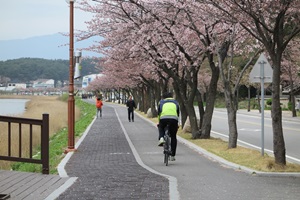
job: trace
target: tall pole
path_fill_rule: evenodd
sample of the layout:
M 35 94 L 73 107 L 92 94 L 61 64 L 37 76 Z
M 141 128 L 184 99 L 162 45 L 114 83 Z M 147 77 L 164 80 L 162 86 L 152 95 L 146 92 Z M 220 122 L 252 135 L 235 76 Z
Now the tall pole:
M 74 78 L 73 80 L 74 74 L 74 61 L 73 57 L 74 53 L 74 26 L 74 21 L 73 17 L 74 13 L 73 14 L 74 8 L 74 0 L 69 0 L 70 6 L 70 20 L 69 47 L 69 88 L 68 107 L 68 150 L 66 151 L 74 151 L 74 130 L 75 124 L 74 126 L 75 120 L 75 109 L 74 90 Z
M 257 61 L 254 66 L 251 72 L 250 73 L 250 82 L 254 83 L 258 83 L 260 81 L 258 81 L 260 78 L 261 88 L 261 155 L 264 156 L 264 106 L 265 108 L 264 101 L 264 83 L 269 82 L 267 83 L 271 83 L 272 81 L 273 75 L 272 77 L 273 72 L 271 71 L 273 71 L 271 66 L 266 58 L 263 53 L 262 53 Z
M 264 72 L 264 66 L 265 62 L 263 61 L 261 61 L 259 62 L 260 66 L 260 73 L 261 89 L 261 155 L 264 156 L 264 81 L 265 77 Z

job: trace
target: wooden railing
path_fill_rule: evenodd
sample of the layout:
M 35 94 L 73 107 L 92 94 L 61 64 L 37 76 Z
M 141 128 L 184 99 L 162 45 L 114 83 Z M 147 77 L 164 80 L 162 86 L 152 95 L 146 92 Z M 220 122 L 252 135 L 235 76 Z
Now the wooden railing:
M 19 162 L 24 162 L 31 163 L 42 164 L 42 174 L 49 174 L 49 114 L 44 114 L 41 120 L 36 119 L 22 118 L 16 117 L 0 116 L 0 122 L 6 122 L 8 126 L 7 137 L 7 155 L 0 155 L 0 160 L 14 161 Z M 33 158 L 33 126 L 41 126 L 41 131 L 40 135 L 41 139 L 41 158 L 37 159 Z M 25 157 L 22 157 L 22 144 L 23 140 L 22 136 L 23 130 L 21 125 L 28 124 L 29 128 L 29 156 Z M 17 155 L 18 156 L 12 155 L 12 124 L 18 124 L 18 140 L 17 142 L 19 147 Z M 0 140 L 4 141 L 4 137 Z M 4 130 L 0 130 L 1 132 Z

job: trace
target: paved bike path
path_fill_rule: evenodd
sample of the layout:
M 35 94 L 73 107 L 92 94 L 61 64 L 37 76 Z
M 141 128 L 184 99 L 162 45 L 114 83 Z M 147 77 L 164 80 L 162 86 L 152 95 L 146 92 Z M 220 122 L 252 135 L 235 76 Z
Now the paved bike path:
M 65 192 L 57 199 L 177 199 L 245 199 L 297 199 L 300 194 L 299 186 L 300 184 L 300 178 L 296 177 L 282 176 L 262 176 L 252 175 L 225 161 L 221 161 L 216 157 L 200 150 L 183 140 L 178 143 L 178 149 L 175 162 L 170 162 L 170 165 L 166 167 L 163 163 L 163 159 L 162 148 L 157 146 L 158 138 L 157 127 L 152 123 L 135 113 L 135 122 L 128 122 L 126 107 L 118 105 L 106 103 L 103 108 L 103 118 L 95 121 L 88 133 L 76 152 L 72 156 L 65 167 L 69 176 L 74 177 L 78 177 L 77 181 Z M 170 195 L 166 196 L 170 191 Z
M 70 158 L 65 167 L 68 176 L 73 177 L 78 177 L 76 182 L 62 194 L 57 199 L 106 199 L 169 199 L 169 184 L 167 178 L 156 174 L 149 171 L 138 164 L 127 140 L 122 126 L 117 115 L 112 107 L 104 105 L 103 110 L 102 118 L 95 120 L 87 134 L 77 150 Z

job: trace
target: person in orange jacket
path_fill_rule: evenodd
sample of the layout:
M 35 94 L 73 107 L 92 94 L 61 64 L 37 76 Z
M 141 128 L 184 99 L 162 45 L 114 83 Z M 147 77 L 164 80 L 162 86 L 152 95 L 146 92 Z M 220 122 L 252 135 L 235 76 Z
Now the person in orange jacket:
M 103 103 L 100 97 L 97 97 L 96 102 L 96 109 L 97 107 L 96 115 L 98 119 L 98 116 L 102 117 L 102 109 Z

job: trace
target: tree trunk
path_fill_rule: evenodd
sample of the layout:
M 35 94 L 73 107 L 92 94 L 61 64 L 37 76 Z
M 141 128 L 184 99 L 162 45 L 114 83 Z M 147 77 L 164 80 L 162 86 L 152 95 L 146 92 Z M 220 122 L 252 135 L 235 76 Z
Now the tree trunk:
M 234 105 L 230 102 L 231 100 L 227 98 L 226 99 L 228 118 L 229 131 L 229 135 L 228 148 L 236 148 L 237 146 L 238 133 L 237 129 L 236 118 L 236 114 L 237 112 Z
M 273 148 L 275 159 L 275 163 L 279 164 L 286 165 L 286 156 L 285 158 L 286 153 L 285 144 L 283 135 L 282 124 L 282 112 L 280 104 L 280 63 L 278 62 L 274 62 L 277 59 L 274 59 L 273 62 L 274 64 L 273 73 L 273 78 L 272 91 L 273 89 L 272 98 L 272 111 L 271 115 L 272 117 L 273 137 Z
M 293 117 L 297 117 L 295 106 L 296 105 L 295 102 L 294 87 L 293 82 L 294 81 L 290 80 L 291 92 L 291 101 L 292 109 L 291 107 L 292 111 L 292 115 Z
M 184 98 L 181 98 L 183 97 L 181 96 L 186 94 L 181 94 L 181 90 L 185 91 L 186 91 L 188 89 L 186 88 L 185 89 L 182 87 L 186 87 L 187 86 L 185 85 L 181 85 L 182 88 L 180 89 L 178 88 L 181 87 L 177 84 L 173 83 L 173 87 L 176 95 L 176 98 L 179 104 L 180 108 L 180 110 L 181 122 L 180 122 L 182 126 L 183 127 L 187 119 L 188 115 L 186 107 L 184 103 Z
M 141 112 L 143 109 L 143 103 L 142 103 L 144 98 L 143 87 L 137 87 L 137 89 L 135 90 L 130 90 L 129 94 L 128 92 L 128 98 L 130 94 L 131 95 L 132 95 L 135 102 L 136 106 L 140 106 L 138 108 Z
M 189 88 L 185 81 L 186 80 L 180 80 L 176 79 L 179 81 L 174 81 L 173 84 L 174 89 L 177 95 L 177 98 L 179 103 L 181 107 L 181 112 L 182 110 L 181 117 L 184 118 L 184 122 L 182 118 L 182 125 L 184 125 L 188 115 L 189 118 L 191 127 L 192 134 L 192 138 L 195 139 L 199 137 L 199 131 L 195 109 L 193 104 L 195 97 L 197 89 L 197 84 L 191 85 L 190 84 L 191 87 Z M 197 73 L 193 75 L 197 76 Z M 188 87 L 189 89 L 191 90 L 187 91 Z
M 156 102 L 155 93 L 154 88 L 150 88 L 150 105 L 151 109 L 152 117 L 157 117 Z
M 147 114 L 148 109 L 152 107 L 151 106 L 152 96 L 151 97 L 152 90 L 150 86 L 146 85 L 145 98 L 146 96 L 145 100 L 145 104 L 143 112 L 146 114 Z
M 236 120 L 237 107 L 237 103 L 238 101 L 236 96 L 232 93 L 229 81 L 225 78 L 224 74 L 221 71 L 221 77 L 223 80 L 224 86 L 224 90 L 226 105 L 228 117 L 229 133 L 228 149 L 229 148 L 236 148 L 237 146 L 237 142 L 238 134 Z
M 258 93 L 262 90 L 258 89 L 260 90 L 257 90 L 257 100 L 259 113 L 261 113 L 261 107 L 260 94 Z
M 250 112 L 250 102 L 251 98 L 250 93 L 250 87 L 251 87 L 249 84 L 248 89 L 248 102 L 247 111 Z
M 184 105 L 184 111 L 182 112 L 186 112 L 185 120 L 184 119 L 183 126 L 187 118 L 188 115 L 190 122 L 192 137 L 194 139 L 195 139 L 199 137 L 199 131 L 196 114 L 195 109 L 193 104 L 195 97 L 197 89 L 197 84 L 193 86 L 187 94 L 186 90 L 183 90 L 183 88 L 181 88 L 180 93 L 181 97 L 179 98 L 182 103 L 183 107 Z M 180 84 L 183 85 L 185 84 Z M 183 92 L 184 91 L 186 92 Z
M 158 116 L 157 111 L 157 107 L 158 103 L 161 99 L 161 93 L 160 82 L 153 81 L 153 83 L 154 87 L 152 92 L 153 94 L 152 93 L 153 97 L 153 103 L 152 101 L 153 106 L 152 104 L 151 109 L 155 109 L 153 110 L 152 111 L 152 117 L 154 118 Z
M 214 63 L 209 64 L 211 65 L 212 74 L 211 81 L 209 87 L 209 89 L 207 93 L 206 104 L 205 112 L 203 116 L 203 122 L 201 130 L 201 134 L 200 138 L 207 139 L 211 138 L 210 137 L 211 128 L 211 124 L 213 113 L 215 102 L 217 91 L 217 85 L 219 78 L 219 68 L 214 65 Z
M 199 90 L 197 89 L 196 95 L 198 106 L 199 115 L 200 119 L 198 120 L 200 120 L 199 127 L 200 131 L 202 128 L 204 113 L 204 108 L 202 98 L 202 96 Z
M 197 118 L 194 106 L 192 104 L 186 103 L 185 105 L 187 109 L 190 122 L 192 137 L 194 139 L 199 138 L 199 131 L 198 127 Z

